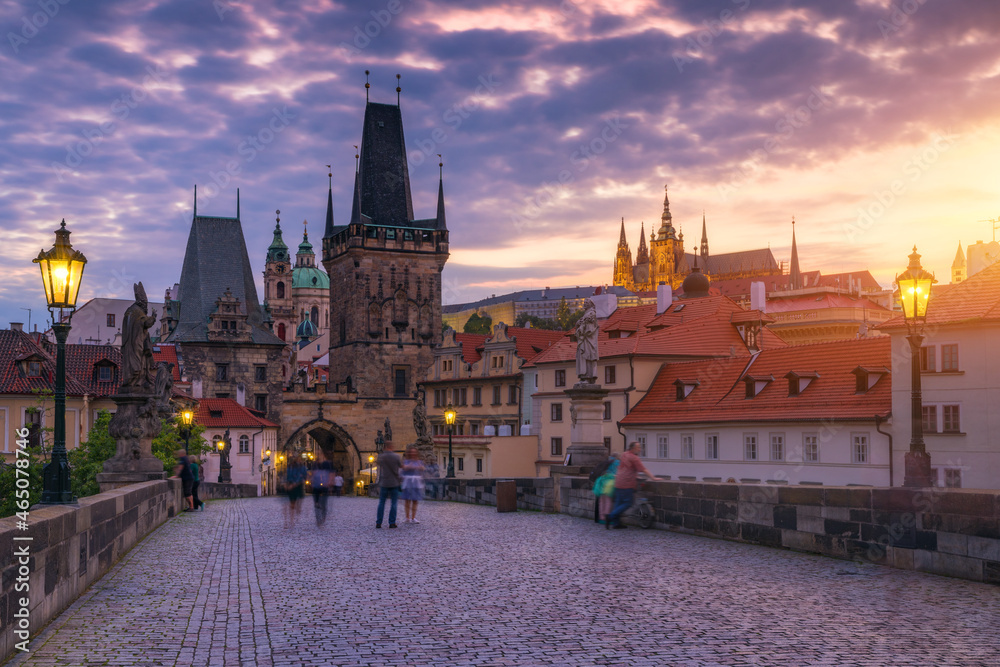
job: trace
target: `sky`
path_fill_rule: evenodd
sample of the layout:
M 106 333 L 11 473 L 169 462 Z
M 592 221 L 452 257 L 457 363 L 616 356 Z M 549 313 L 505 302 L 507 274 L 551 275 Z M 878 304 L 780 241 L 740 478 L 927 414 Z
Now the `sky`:
M 368 2 L 201 0 L 0 0 L 0 226 L 3 234 L 0 324 L 44 316 L 44 299 L 34 258 L 65 217 L 74 245 L 89 258 L 80 297 L 132 297 L 132 283 L 141 280 L 153 301 L 179 278 L 197 183 L 200 214 L 234 216 L 239 187 L 243 226 L 260 293 L 264 258 L 279 208 L 286 242 L 294 249 L 306 221 L 318 248 L 325 214 L 328 163 L 332 166 L 336 220 L 347 220 L 365 101 L 365 69 L 370 70 L 372 102 L 395 103 L 399 83 L 416 217 L 434 216 L 441 153 L 452 252 L 443 275 L 443 301 L 456 304 L 519 289 L 610 283 L 622 218 L 634 254 L 641 224 L 658 225 L 667 184 L 674 224 L 694 246 L 706 217 L 711 253 L 770 247 L 779 261 L 789 259 L 793 216 L 801 268 L 829 273 L 867 268 L 887 287 L 915 244 L 941 282 L 947 282 L 958 245 L 991 240 L 1000 205 L 995 159 L 1000 152 L 1000 16 L 992 0 L 551 0 L 449 2 L 374 0 Z

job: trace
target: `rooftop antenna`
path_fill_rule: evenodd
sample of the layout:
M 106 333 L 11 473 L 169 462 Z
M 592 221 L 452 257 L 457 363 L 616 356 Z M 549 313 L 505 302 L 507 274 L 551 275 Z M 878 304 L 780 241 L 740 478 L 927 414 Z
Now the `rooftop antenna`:
M 366 80 L 365 86 L 366 92 L 366 104 L 368 103 L 369 99 L 369 94 L 370 84 L 368 80 L 368 79 L 370 72 L 369 70 L 365 70 Z
M 194 217 L 197 217 L 197 186 L 195 183 L 194 188 Z
M 400 105 L 400 96 L 401 90 L 400 83 L 401 75 L 398 73 L 396 74 L 397 84 L 396 90 L 397 94 L 397 109 Z
M 356 173 L 359 172 L 359 154 L 358 145 L 354 145 L 355 150 L 356 168 Z
M 31 309 L 26 307 L 21 307 L 20 309 L 29 311 L 28 312 L 28 331 L 30 334 L 31 330 Z
M 997 229 L 1000 229 L 1000 218 L 994 218 L 992 219 L 987 219 L 979 220 L 979 222 L 989 222 L 992 224 L 993 234 L 993 242 L 996 242 L 996 233 Z
M 439 158 L 439 179 L 443 179 L 443 161 L 442 154 L 436 154 Z
M 237 190 L 237 205 L 236 214 L 237 212 L 236 219 L 239 220 L 240 218 L 240 192 L 238 187 Z
M 280 227 L 280 210 L 276 210 L 276 226 Z
M 328 164 L 326 166 L 328 169 L 328 176 L 330 189 L 332 190 L 332 166 Z

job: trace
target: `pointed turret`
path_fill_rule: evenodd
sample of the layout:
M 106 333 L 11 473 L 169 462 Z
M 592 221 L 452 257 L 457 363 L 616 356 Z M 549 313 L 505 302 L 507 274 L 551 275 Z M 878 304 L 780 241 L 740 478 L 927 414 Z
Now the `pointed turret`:
M 622 218 L 619 244 L 619 248 L 627 248 L 627 241 L 625 229 L 624 224 L 624 218 Z
M 952 267 L 952 283 L 958 283 L 964 281 L 967 277 L 967 264 L 965 255 L 962 248 L 961 242 L 959 242 L 955 258 Z
M 793 234 L 792 243 L 790 268 L 789 285 L 792 290 L 802 289 L 802 278 L 799 265 L 796 240 L 794 228 L 795 221 L 793 216 L 792 223 L 792 230 Z
M 444 197 L 443 188 L 443 161 L 439 163 L 439 187 L 437 209 L 437 229 L 447 229 L 446 223 Z
M 333 205 L 332 198 L 332 170 L 328 174 L 329 181 L 328 198 L 326 216 L 324 238 L 329 238 L 333 237 L 335 232 L 334 227 Z M 331 165 L 327 165 L 329 169 Z
M 703 225 L 701 241 L 700 248 L 700 253 L 702 257 L 707 258 L 709 255 L 709 250 L 705 212 L 703 210 Z
M 640 243 L 637 251 L 636 260 L 636 264 L 648 264 L 649 260 L 647 245 L 645 240 L 644 227 L 644 221 L 642 224 L 640 236 Z
M 672 223 L 672 216 L 669 207 L 668 185 L 664 186 L 665 193 L 663 209 L 661 216 L 661 225 L 657 233 L 657 240 L 676 239 L 676 233 Z
M 280 226 L 280 217 L 276 217 L 276 226 L 273 233 L 273 239 L 271 244 L 268 248 L 266 262 L 285 262 L 289 260 L 288 248 L 283 240 L 282 233 Z M 276 215 L 280 215 L 280 211 L 276 211 Z

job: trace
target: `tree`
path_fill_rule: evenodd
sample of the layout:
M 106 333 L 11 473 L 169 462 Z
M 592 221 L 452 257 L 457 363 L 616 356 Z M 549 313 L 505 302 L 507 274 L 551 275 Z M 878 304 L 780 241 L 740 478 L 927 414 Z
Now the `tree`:
M 558 322 L 559 326 L 562 330 L 567 330 L 565 325 L 568 321 L 571 315 L 568 304 L 564 296 L 562 297 L 557 308 L 555 320 Z
M 23 511 L 40 502 L 43 484 L 42 475 L 43 462 L 41 447 L 31 446 L 26 449 L 30 457 L 19 456 L 13 463 L 8 464 L 0 459 L 0 517 L 10 516 L 18 512 Z M 28 498 L 17 498 L 17 490 L 27 489 L 28 493 Z M 29 462 L 21 467 L 22 473 L 18 474 L 17 460 Z M 18 485 L 18 479 L 27 480 L 27 484 L 23 481 Z M 26 499 L 28 504 L 23 504 Z
M 515 327 L 525 327 L 529 325 L 532 328 L 543 330 L 563 330 L 558 322 L 552 319 L 542 318 L 522 312 L 515 320 Z
M 481 334 L 488 335 L 492 333 L 492 318 L 488 315 L 481 316 L 475 312 L 466 323 L 463 329 L 465 333 Z

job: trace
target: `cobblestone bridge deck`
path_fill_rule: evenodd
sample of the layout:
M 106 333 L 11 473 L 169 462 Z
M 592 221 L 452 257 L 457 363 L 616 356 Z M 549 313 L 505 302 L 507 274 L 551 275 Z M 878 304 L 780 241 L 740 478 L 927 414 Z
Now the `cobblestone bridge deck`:
M 374 530 L 375 501 L 364 498 L 332 499 L 329 522 L 317 529 L 309 502 L 294 529 L 283 528 L 278 498 L 211 502 L 205 512 L 178 515 L 133 549 L 110 573 L 50 625 L 12 665 L 744 665 L 1000 665 L 1000 587 L 739 544 L 660 531 L 610 531 L 580 518 L 532 513 L 498 514 L 494 508 L 450 503 L 421 503 L 421 524 Z

